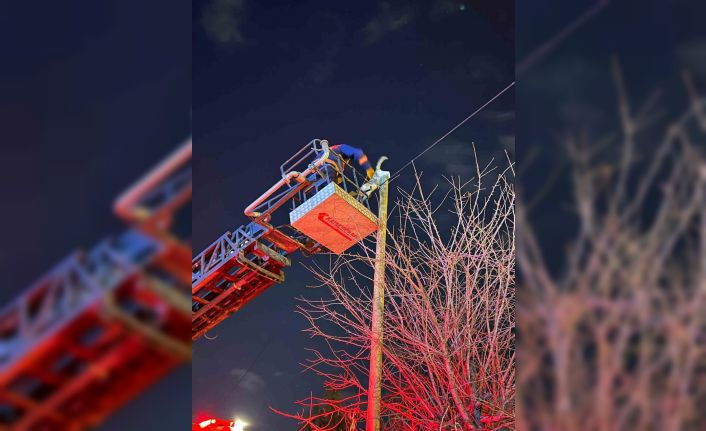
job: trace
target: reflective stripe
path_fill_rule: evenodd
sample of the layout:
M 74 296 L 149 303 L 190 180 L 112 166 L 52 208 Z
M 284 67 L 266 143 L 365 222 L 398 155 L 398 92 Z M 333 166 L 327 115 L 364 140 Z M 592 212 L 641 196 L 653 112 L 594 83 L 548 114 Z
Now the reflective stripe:
M 336 173 L 340 172 L 339 171 L 339 168 L 337 163 L 333 160 L 329 159 L 328 158 L 325 162 L 333 167 Z M 345 167 L 345 165 L 342 166 Z
M 359 165 L 361 165 L 361 166 L 368 162 L 368 157 L 365 155 L 363 155 L 358 161 Z

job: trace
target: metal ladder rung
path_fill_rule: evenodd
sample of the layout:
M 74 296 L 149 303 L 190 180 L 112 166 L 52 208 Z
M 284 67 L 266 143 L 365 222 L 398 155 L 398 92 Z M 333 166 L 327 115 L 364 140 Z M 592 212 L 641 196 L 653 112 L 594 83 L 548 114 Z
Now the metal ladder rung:
M 289 254 L 296 250 L 305 248 L 305 246 L 296 240 L 292 238 L 275 228 L 271 225 L 264 222 L 259 222 L 264 226 L 265 226 L 268 232 L 263 236 L 284 251 Z
M 272 259 L 278 262 L 282 265 L 287 267 L 291 266 L 291 260 L 287 257 L 280 254 L 271 248 L 259 241 L 256 244 L 256 250 L 263 252 L 267 256 Z
M 281 271 L 277 274 L 256 264 L 247 258 L 241 250 L 238 255 L 238 261 L 244 265 L 260 274 L 264 277 L 270 280 L 281 284 L 284 280 L 284 275 Z

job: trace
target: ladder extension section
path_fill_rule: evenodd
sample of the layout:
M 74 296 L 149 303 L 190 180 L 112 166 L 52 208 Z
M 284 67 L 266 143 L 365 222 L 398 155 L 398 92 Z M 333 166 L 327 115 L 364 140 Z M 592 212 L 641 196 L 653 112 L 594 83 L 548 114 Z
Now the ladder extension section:
M 285 243 L 280 232 L 268 225 L 263 225 L 253 222 L 238 229 L 233 233 L 228 231 L 193 260 L 192 289 L 192 339 L 196 339 L 229 316 L 270 286 L 284 281 L 283 268 L 291 265 L 286 249 L 281 248 Z
M 0 430 L 26 431 L 83 430 L 95 427 L 108 416 L 176 366 L 190 360 L 191 348 L 188 336 L 191 325 L 187 294 L 189 281 L 187 262 L 191 260 L 191 247 L 173 229 L 190 225 L 190 213 L 183 212 L 191 198 L 191 144 L 189 140 L 122 195 L 114 206 L 114 213 L 133 227 L 121 235 L 104 241 L 86 253 L 76 252 L 0 312 Z
M 183 293 L 174 288 L 176 282 L 155 265 L 167 251 L 164 246 L 138 231 L 132 230 L 114 240 L 105 241 L 86 254 L 78 253 L 70 257 L 0 314 L 0 427 L 23 431 L 80 430 L 95 426 L 111 413 L 190 355 L 190 346 L 183 336 L 190 324 Z M 177 295 L 165 296 L 165 290 Z

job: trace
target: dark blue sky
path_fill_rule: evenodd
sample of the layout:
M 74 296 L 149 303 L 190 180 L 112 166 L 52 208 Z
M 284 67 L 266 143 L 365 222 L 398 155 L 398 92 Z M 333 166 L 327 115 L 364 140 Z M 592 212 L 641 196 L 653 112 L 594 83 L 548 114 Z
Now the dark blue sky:
M 511 1 L 482 2 L 441 0 L 420 2 L 338 2 L 322 1 L 290 2 L 234 0 L 209 0 L 194 2 L 193 40 L 194 144 L 194 244 L 197 252 L 224 232 L 245 223 L 244 208 L 277 180 L 279 165 L 313 137 L 362 147 L 373 161 L 385 153 L 391 158 L 385 167 L 395 171 L 514 79 L 514 14 Z M 296 296 L 319 297 L 326 293 L 305 288 L 313 279 L 301 265 L 310 263 L 298 254 L 284 284 L 273 287 L 210 333 L 216 340 L 201 339 L 194 344 L 193 381 L 193 405 L 195 414 L 207 412 L 223 416 L 242 415 L 253 424 L 252 431 L 295 429 L 296 424 L 269 411 L 268 406 L 291 411 L 297 399 L 322 391 L 321 382 L 311 374 L 302 374 L 300 365 L 315 342 L 301 332 L 306 323 L 294 311 Z M 441 175 L 470 175 L 472 164 L 471 142 L 475 142 L 483 159 L 502 155 L 503 148 L 514 147 L 514 97 L 511 91 L 417 162 L 429 185 L 442 181 Z M 411 168 L 396 183 L 403 187 L 409 184 Z
M 653 155 L 655 140 L 661 137 L 666 123 L 673 120 L 687 109 L 687 97 L 681 78 L 682 71 L 690 71 L 698 88 L 706 92 L 706 41 L 702 18 L 706 13 L 706 3 L 683 0 L 665 1 L 655 0 L 616 0 L 608 2 L 598 14 L 559 44 L 549 54 L 519 77 L 516 94 L 518 157 L 521 173 L 517 181 L 525 196 L 532 197 L 547 184 L 548 179 L 558 167 L 561 174 L 538 205 L 534 206 L 531 220 L 541 239 L 551 266 L 555 269 L 561 268 L 567 240 L 575 234 L 566 157 L 560 140 L 566 132 L 585 133 L 594 141 L 620 130 L 616 94 L 610 60 L 615 57 L 620 63 L 633 111 L 637 110 L 656 91 L 662 92 L 657 107 L 664 113 L 651 127 L 639 136 L 637 151 L 641 160 L 649 160 Z M 524 58 L 598 1 L 594 0 L 566 1 L 554 0 L 539 0 L 518 3 L 517 14 L 518 59 Z M 620 145 L 615 143 L 604 150 L 605 160 L 615 160 Z
M 0 292 L 0 304 L 5 304 L 74 250 L 90 248 L 108 235 L 120 233 L 125 226 L 112 215 L 111 206 L 115 197 L 189 135 L 189 114 L 191 102 L 190 3 L 167 1 L 132 2 L 116 1 L 65 3 L 41 2 L 6 2 L 0 15 L 1 64 L 0 71 L 0 118 L 2 134 L 0 150 L 0 199 L 3 211 L 0 217 L 0 273 L 4 282 Z M 190 416 L 190 368 L 184 366 L 118 412 L 99 431 L 186 429 Z

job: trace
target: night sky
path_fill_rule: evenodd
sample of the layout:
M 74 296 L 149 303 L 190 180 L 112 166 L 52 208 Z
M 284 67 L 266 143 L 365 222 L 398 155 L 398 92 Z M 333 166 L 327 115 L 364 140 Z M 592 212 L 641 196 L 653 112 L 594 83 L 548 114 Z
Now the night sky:
M 365 1 L 355 2 L 258 2 L 246 0 L 206 0 L 193 3 L 194 185 L 193 230 L 195 253 L 224 233 L 246 222 L 243 209 L 278 179 L 279 165 L 311 139 L 318 138 L 362 147 L 373 162 L 382 154 L 391 157 L 384 167 L 394 172 L 514 79 L 514 13 L 511 1 L 480 2 L 438 0 L 418 3 Z M 314 281 L 303 265 L 313 262 L 296 254 L 284 284 L 274 286 L 208 334 L 213 340 L 203 339 L 195 343 L 192 375 L 194 415 L 209 413 L 224 417 L 240 416 L 252 424 L 250 431 L 296 429 L 296 424 L 269 411 L 269 406 L 291 412 L 297 399 L 322 392 L 321 381 L 310 373 L 302 373 L 300 364 L 307 356 L 306 348 L 317 347 L 302 331 L 306 322 L 293 312 L 297 297 L 320 298 L 326 292 L 305 288 Z M 510 91 L 416 162 L 428 186 L 443 182 L 442 175 L 471 176 L 473 164 L 471 142 L 475 143 L 482 161 L 494 156 L 504 162 L 504 149 L 514 150 L 514 93 Z M 411 168 L 393 185 L 391 199 L 396 198 L 395 186 L 408 187 Z
M 0 272 L 3 282 L 0 292 L 0 304 L 5 304 L 75 250 L 90 248 L 108 235 L 121 233 L 125 226 L 113 216 L 111 209 L 114 198 L 189 136 L 191 99 L 190 2 L 165 2 L 85 1 L 67 3 L 37 2 L 5 2 L 0 17 L 0 36 L 2 51 L 0 74 L 0 118 L 2 133 L 0 152 L 0 196 L 2 211 L 0 227 Z M 183 366 L 130 403 L 100 427 L 100 431 L 187 429 L 190 418 L 190 368 Z
M 657 107 L 661 114 L 639 137 L 636 150 L 638 159 L 643 162 L 653 157 L 656 140 L 662 136 L 665 125 L 676 118 L 687 109 L 688 99 L 681 78 L 682 71 L 689 71 L 702 94 L 706 94 L 706 39 L 702 17 L 706 15 L 706 3 L 683 0 L 666 2 L 657 0 L 623 0 L 602 2 L 605 6 L 586 23 L 560 42 L 549 53 L 518 77 L 516 97 L 519 176 L 518 183 L 523 195 L 531 201 L 539 190 L 544 190 L 543 198 L 532 208 L 531 221 L 533 228 L 537 231 L 551 267 L 556 270 L 561 269 L 567 241 L 575 235 L 568 164 L 560 141 L 566 132 L 583 133 L 596 141 L 620 129 L 615 86 L 611 68 L 611 59 L 616 58 L 620 64 L 633 111 L 637 111 L 653 93 L 660 92 Z M 518 64 L 587 10 L 597 4 L 596 0 L 565 1 L 557 0 L 518 2 L 517 15 Z M 608 161 L 615 161 L 620 147 L 617 142 L 603 149 L 602 155 Z M 549 180 L 555 171 L 559 173 L 555 180 Z M 549 183 L 554 185 L 548 189 L 544 187 Z

